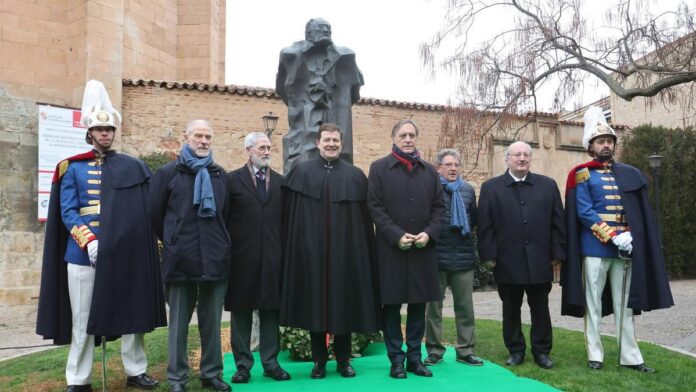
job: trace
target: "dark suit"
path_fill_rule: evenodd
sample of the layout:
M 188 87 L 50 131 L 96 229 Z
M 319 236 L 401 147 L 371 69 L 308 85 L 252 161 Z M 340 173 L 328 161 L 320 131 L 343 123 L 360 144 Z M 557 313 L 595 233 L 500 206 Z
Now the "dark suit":
M 525 353 L 525 341 L 521 331 L 520 309 L 524 293 L 526 292 L 532 320 L 531 341 L 534 356 L 550 353 L 552 343 L 552 334 L 548 303 L 548 295 L 553 277 L 551 260 L 565 260 L 564 215 L 559 191 L 554 179 L 530 172 L 524 181 L 516 182 L 507 170 L 504 174 L 486 181 L 481 188 L 478 213 L 478 245 L 481 260 L 496 260 L 495 277 L 500 297 L 503 303 L 503 335 L 506 346 L 511 353 Z
M 230 184 L 230 218 L 228 222 L 232 248 L 231 255 L 231 272 L 225 303 L 225 310 L 231 311 L 232 334 L 231 341 L 236 365 L 250 370 L 254 363 L 250 348 L 250 341 L 253 310 L 258 309 L 260 321 L 260 356 L 264 369 L 269 370 L 278 367 L 277 356 L 279 349 L 278 322 L 278 311 L 280 303 L 281 251 L 281 243 L 283 200 L 281 188 L 282 176 L 272 170 L 267 170 L 266 181 L 266 197 L 262 201 L 257 189 L 256 178 L 252 175 L 250 167 L 245 165 L 229 174 Z

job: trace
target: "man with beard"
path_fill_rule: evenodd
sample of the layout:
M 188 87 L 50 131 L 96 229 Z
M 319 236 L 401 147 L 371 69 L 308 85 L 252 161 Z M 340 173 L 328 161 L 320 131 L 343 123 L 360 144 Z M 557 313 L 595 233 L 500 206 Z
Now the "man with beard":
M 313 366 L 311 377 L 316 379 L 325 378 L 328 357 L 326 334 L 332 334 L 338 372 L 344 377 L 354 377 L 356 373 L 350 362 L 351 352 L 351 332 L 372 333 L 379 329 L 379 314 L 376 299 L 374 252 L 374 229 L 366 206 L 367 180 L 361 170 L 341 159 L 342 134 L 337 124 L 321 124 L 317 136 L 316 143 L 320 156 L 302 163 L 290 172 L 285 181 L 286 192 L 283 284 L 281 295 L 281 324 L 310 331 Z
M 162 272 L 166 285 L 170 315 L 167 376 L 171 392 L 184 392 L 189 378 L 187 344 L 189 323 L 196 308 L 202 350 L 200 362 L 200 380 L 203 388 L 226 392 L 232 389 L 222 379 L 223 365 L 221 351 L 220 324 L 229 275 L 231 246 L 227 226 L 229 210 L 229 181 L 223 168 L 214 163 L 212 153 L 213 130 L 206 120 L 192 120 L 186 128 L 183 145 L 178 159 L 163 166 L 154 174 L 149 200 L 150 221 L 155 232 L 162 242 Z
M 565 259 L 565 236 L 563 222 L 563 207 L 556 182 L 548 177 L 530 172 L 532 150 L 530 145 L 520 140 L 509 145 L 505 152 L 505 159 L 508 169 L 501 175 L 490 179 L 482 184 L 479 200 L 478 217 L 478 246 L 481 259 L 495 266 L 494 273 L 498 292 L 503 308 L 503 339 L 510 356 L 505 363 L 509 366 L 523 364 L 526 351 L 526 345 L 521 326 L 521 306 L 525 293 L 530 308 L 531 320 L 530 338 L 534 360 L 541 368 L 549 369 L 554 366 L 549 354 L 552 348 L 552 329 L 548 303 L 548 296 L 552 288 L 553 273 L 552 266 Z
M 395 123 L 391 133 L 393 144 L 391 154 L 372 163 L 369 173 L 368 203 L 376 228 L 381 301 L 383 305 L 384 329 L 384 339 L 391 365 L 390 376 L 394 378 L 407 378 L 406 370 L 419 376 L 432 377 L 432 372 L 422 363 L 421 344 L 424 335 L 426 302 L 441 300 L 435 239 L 439 237 L 441 227 L 445 222 L 442 186 L 435 168 L 422 160 L 416 146 L 418 129 L 412 120 L 403 120 Z M 407 352 L 402 351 L 403 342 L 400 311 L 403 303 L 407 304 L 406 338 Z M 404 359 L 408 363 L 404 371 Z
M 326 20 L 319 18 L 307 21 L 304 41 L 299 41 L 281 50 L 276 82 L 276 91 L 288 107 L 289 132 L 283 137 L 284 165 L 284 173 L 288 174 L 295 165 L 318 155 L 315 140 L 319 126 L 323 123 L 335 123 L 342 131 L 343 137 L 341 158 L 352 164 L 352 122 L 351 105 L 360 98 L 359 93 L 360 87 L 364 84 L 362 75 L 355 62 L 355 53 L 347 48 L 334 45 L 331 38 L 331 26 Z
M 150 172 L 141 161 L 115 152 L 112 148 L 116 127 L 115 116 L 119 114 L 113 108 L 103 84 L 91 79 L 85 88 L 81 123 L 88 128 L 86 140 L 94 148 L 90 151 L 61 161 L 57 166 L 53 180 L 47 221 L 37 325 L 37 333 L 59 345 L 70 344 L 65 374 L 69 392 L 90 391 L 95 338 L 121 337 L 121 354 L 128 386 L 143 389 L 156 389 L 159 383 L 146 373 L 147 364 L 143 334 L 166 324 L 166 320 L 155 238 L 147 223 L 146 202 Z
M 254 360 L 250 349 L 253 311 L 258 310 L 260 325 L 259 331 L 260 355 L 265 376 L 281 381 L 290 379 L 290 375 L 279 366 L 277 356 L 280 349 L 278 323 L 278 316 L 280 303 L 283 195 L 281 191 L 282 176 L 270 168 L 272 143 L 264 132 L 254 132 L 246 136 L 244 144 L 249 159 L 242 167 L 230 173 L 229 215 L 228 226 L 231 238 L 232 259 L 231 272 L 224 309 L 231 311 L 231 343 L 237 370 L 231 379 L 232 383 L 247 383 L 251 377 L 250 373 Z
M 592 106 L 586 111 L 583 144 L 593 159 L 572 169 L 569 174 L 566 189 L 566 220 L 568 235 L 568 259 L 562 269 L 562 314 L 585 318 L 585 330 L 589 369 L 602 369 L 604 353 L 600 338 L 601 316 L 614 313 L 617 335 L 621 337 L 620 365 L 640 372 L 653 373 L 654 369 L 645 365 L 635 337 L 633 315 L 645 311 L 671 307 L 673 301 L 665 268 L 659 232 L 647 197 L 647 181 L 644 175 L 633 167 L 613 160 L 617 139 L 615 132 L 607 123 L 600 108 Z

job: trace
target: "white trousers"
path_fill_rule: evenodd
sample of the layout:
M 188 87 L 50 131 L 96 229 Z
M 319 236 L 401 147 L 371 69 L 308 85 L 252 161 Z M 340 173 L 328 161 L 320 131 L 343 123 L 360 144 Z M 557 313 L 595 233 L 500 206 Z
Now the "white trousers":
M 71 344 L 65 372 L 68 385 L 83 385 L 91 383 L 91 378 L 95 339 L 93 335 L 87 335 L 86 330 L 89 317 L 91 301 L 94 284 L 95 270 L 90 266 L 84 266 L 68 263 L 68 282 L 70 302 L 72 310 L 72 333 Z M 132 334 L 121 336 L 121 356 L 125 371 L 128 376 L 136 376 L 146 372 L 147 364 L 144 348 L 143 334 Z
M 589 361 L 603 362 L 604 356 L 600 333 L 600 326 L 602 315 L 602 295 L 608 275 L 612 293 L 614 318 L 617 341 L 619 336 L 621 308 L 621 296 L 623 280 L 623 260 L 619 258 L 584 257 L 585 293 L 587 309 L 585 315 L 585 333 L 588 356 Z M 636 365 L 644 362 L 638 346 L 635 334 L 632 309 L 625 307 L 623 315 L 622 349 L 620 363 L 624 365 Z M 629 262 L 627 272 L 624 304 L 627 304 L 630 290 L 631 274 L 632 269 Z

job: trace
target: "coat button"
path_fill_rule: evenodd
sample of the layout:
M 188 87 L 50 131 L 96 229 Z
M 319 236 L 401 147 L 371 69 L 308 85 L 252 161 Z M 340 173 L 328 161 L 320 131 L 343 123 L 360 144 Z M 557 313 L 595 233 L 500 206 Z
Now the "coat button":
M 525 244 L 528 245 L 529 243 L 529 241 L 527 240 L 525 240 Z
M 525 204 L 525 201 L 520 201 L 520 204 L 523 205 Z
M 523 223 L 526 224 L 528 223 L 528 220 L 523 220 Z
M 415 218 L 411 217 L 410 216 L 409 221 L 413 222 L 415 220 L 413 219 Z

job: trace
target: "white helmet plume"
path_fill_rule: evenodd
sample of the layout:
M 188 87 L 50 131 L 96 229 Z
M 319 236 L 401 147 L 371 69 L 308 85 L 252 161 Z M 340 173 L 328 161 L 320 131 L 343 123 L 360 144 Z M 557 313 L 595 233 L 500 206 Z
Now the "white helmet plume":
M 81 124 L 87 128 L 87 120 L 91 113 L 101 111 L 105 111 L 114 115 L 121 121 L 121 116 L 119 112 L 115 110 L 111 102 L 107 91 L 103 83 L 93 79 L 87 82 L 84 93 L 83 98 L 81 112 Z

